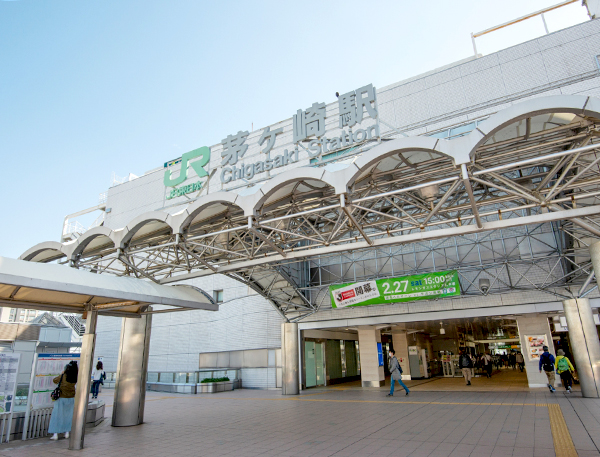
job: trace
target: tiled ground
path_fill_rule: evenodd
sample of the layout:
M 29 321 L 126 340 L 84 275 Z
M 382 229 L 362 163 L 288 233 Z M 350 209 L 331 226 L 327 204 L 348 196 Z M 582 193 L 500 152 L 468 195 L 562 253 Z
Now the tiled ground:
M 394 398 L 387 398 L 385 389 L 363 390 L 341 385 L 326 389 L 309 390 L 297 397 L 283 397 L 279 391 L 244 390 L 208 395 L 170 395 L 148 392 L 146 408 L 146 423 L 137 427 L 111 428 L 108 421 L 86 433 L 86 448 L 82 451 L 67 451 L 67 440 L 52 442 L 46 439 L 0 445 L 0 457 L 54 456 L 58 455 L 147 457 L 164 456 L 421 456 L 437 457 L 446 456 L 556 456 L 549 414 L 549 405 L 559 404 L 578 456 L 600 456 L 600 400 L 582 399 L 578 391 L 567 397 L 562 391 L 552 395 L 544 389 L 521 391 L 517 388 L 491 391 L 487 380 L 476 378 L 470 391 L 463 390 L 461 379 L 443 381 L 454 390 L 434 391 L 436 381 L 415 386 L 407 398 L 401 389 Z M 507 374 L 500 374 L 494 382 L 512 384 Z M 101 394 L 110 406 L 112 390 Z M 109 418 L 113 409 L 108 407 L 106 413 Z

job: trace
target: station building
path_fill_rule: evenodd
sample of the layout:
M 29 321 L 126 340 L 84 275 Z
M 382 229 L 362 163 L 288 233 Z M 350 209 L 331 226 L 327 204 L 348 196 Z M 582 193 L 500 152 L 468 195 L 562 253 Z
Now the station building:
M 61 262 L 99 273 L 126 274 L 167 284 L 189 284 L 201 289 L 221 305 L 218 312 L 188 311 L 162 314 L 160 305 L 153 308 L 148 366 L 149 379 L 186 383 L 199 369 L 239 370 L 244 388 L 284 389 L 290 375 L 302 388 L 361 380 L 362 386 L 379 386 L 385 383 L 387 350 L 395 348 L 406 379 L 459 375 L 455 361 L 461 347 L 475 354 L 523 352 L 528 382 L 533 388 L 547 384 L 536 368 L 542 343 L 575 355 L 580 344 L 569 327 L 575 314 L 590 311 L 596 324 L 600 298 L 593 275 L 593 247 L 600 237 L 600 179 L 597 146 L 600 133 L 600 21 L 592 20 L 485 56 L 478 55 L 384 87 L 332 88 L 332 99 L 290 108 L 290 118 L 257 130 L 232 132 L 219 144 L 197 149 L 110 187 L 101 206 L 102 222 L 85 233 L 65 236 L 61 243 L 43 243 L 22 254 L 24 260 Z M 116 372 L 122 318 L 101 316 L 97 324 L 96 356 L 102 356 L 107 372 Z

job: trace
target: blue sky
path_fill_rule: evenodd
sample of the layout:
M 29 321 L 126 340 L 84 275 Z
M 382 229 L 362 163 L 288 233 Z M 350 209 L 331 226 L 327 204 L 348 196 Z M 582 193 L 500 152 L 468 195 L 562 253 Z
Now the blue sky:
M 336 91 L 343 93 L 369 83 L 381 87 L 473 55 L 470 34 L 559 2 L 558 0 L 386 1 L 229 1 L 213 2 L 193 0 L 145 1 L 0 0 L 0 156 L 4 175 L 0 181 L 0 256 L 16 257 L 37 242 L 59 239 L 64 216 L 97 204 L 99 194 L 107 190 L 112 175 L 142 174 L 196 147 L 218 143 L 230 133 L 257 128 L 291 117 L 296 111 L 317 101 L 332 102 Z M 545 33 L 539 17 L 477 40 L 479 52 L 487 54 Z M 550 32 L 587 20 L 585 9 L 577 3 L 546 15 Z

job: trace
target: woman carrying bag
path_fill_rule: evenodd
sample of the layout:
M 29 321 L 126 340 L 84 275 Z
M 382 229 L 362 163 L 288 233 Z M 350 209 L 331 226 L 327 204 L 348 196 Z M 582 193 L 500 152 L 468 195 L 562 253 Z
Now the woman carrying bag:
M 77 362 L 71 361 L 65 368 L 62 374 L 54 378 L 53 382 L 58 385 L 52 395 L 53 400 L 55 400 L 50 420 L 48 432 L 52 434 L 51 440 L 58 440 L 58 433 L 65 433 L 65 438 L 69 438 L 69 433 L 72 427 L 72 420 L 74 407 L 75 387 L 77 382 L 78 372 Z

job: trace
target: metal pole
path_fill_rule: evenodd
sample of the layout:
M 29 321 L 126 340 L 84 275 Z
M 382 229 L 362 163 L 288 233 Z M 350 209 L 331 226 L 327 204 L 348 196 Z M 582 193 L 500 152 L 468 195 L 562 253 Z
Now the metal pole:
M 282 323 L 281 333 L 282 343 L 282 348 L 281 352 L 282 356 L 282 395 L 299 395 L 299 360 L 298 323 L 287 323 Z
M 26 409 L 24 421 L 22 435 L 22 439 L 24 442 L 27 438 L 28 432 L 28 426 L 30 414 L 32 406 L 33 386 L 34 388 L 35 374 L 36 368 L 37 366 L 38 354 L 36 353 L 33 360 L 31 376 L 30 377 L 30 382 L 27 400 L 27 404 Z
M 544 27 L 546 34 L 549 34 L 549 30 L 547 26 L 547 24 L 545 20 L 544 14 L 543 13 L 541 14 L 540 15 L 543 22 Z
M 590 305 L 589 299 L 585 298 L 573 299 L 563 301 L 563 305 L 568 328 L 569 336 L 573 350 L 573 355 L 577 368 L 583 397 L 592 398 L 596 398 L 600 397 L 600 344 Z
M 473 33 L 471 33 L 471 37 L 474 53 L 475 58 L 479 57 L 478 56 L 477 50 L 476 46 L 475 37 Z
M 74 409 L 73 413 L 72 426 L 69 441 L 69 449 L 74 450 L 78 450 L 83 449 L 88 402 L 91 383 L 95 342 L 95 331 L 96 329 L 98 310 L 92 310 L 90 306 L 87 312 L 86 327 L 86 331 L 82 339 L 82 346 L 81 350 Z
M 139 318 L 123 318 L 119 352 L 117 376 L 114 395 L 112 422 L 112 426 L 133 426 L 143 423 L 145 401 L 148 360 L 151 330 L 152 314 L 147 314 Z

